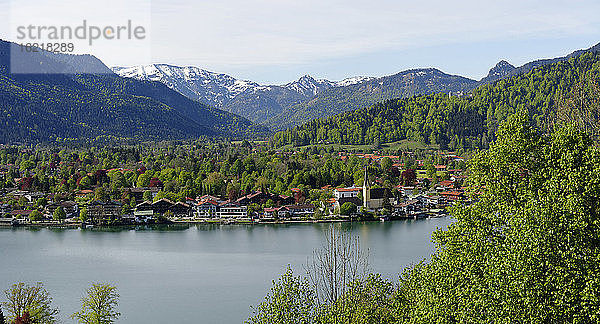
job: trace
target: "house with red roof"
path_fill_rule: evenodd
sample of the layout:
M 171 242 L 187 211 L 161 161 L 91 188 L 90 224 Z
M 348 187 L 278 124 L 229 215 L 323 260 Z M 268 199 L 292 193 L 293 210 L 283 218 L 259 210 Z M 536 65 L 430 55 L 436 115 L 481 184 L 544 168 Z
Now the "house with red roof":
M 439 195 L 451 202 L 461 200 L 465 198 L 464 192 L 458 191 L 447 191 L 443 192 L 440 192 Z
M 351 202 L 360 207 L 363 203 L 358 194 L 362 192 L 362 187 L 352 187 L 340 188 L 336 188 L 334 191 L 334 197 L 335 201 L 334 208 L 342 205 L 346 202 Z

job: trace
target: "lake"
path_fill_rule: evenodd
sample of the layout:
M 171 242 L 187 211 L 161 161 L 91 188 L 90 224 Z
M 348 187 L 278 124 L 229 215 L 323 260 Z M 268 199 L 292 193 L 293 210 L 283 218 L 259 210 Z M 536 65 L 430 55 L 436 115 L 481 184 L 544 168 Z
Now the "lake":
M 308 257 L 324 243 L 324 232 L 330 224 L 225 225 L 201 224 L 129 228 L 94 229 L 90 230 L 45 228 L 0 228 L 0 290 L 5 290 L 12 284 L 21 281 L 30 284 L 41 281 L 54 299 L 53 306 L 61 309 L 60 318 L 65 323 L 74 323 L 69 316 L 80 307 L 80 299 L 92 282 L 106 282 L 117 286 L 120 295 L 119 310 L 122 314 L 118 323 L 242 323 L 251 313 L 250 306 L 260 303 L 276 278 L 282 274 L 289 263 L 297 274 L 302 273 Z M 431 233 L 437 228 L 447 226 L 451 221 L 450 217 L 425 220 L 340 224 L 360 237 L 361 247 L 369 249 L 371 270 L 395 281 L 404 267 L 419 261 L 432 253 Z M 0 300 L 5 301 L 3 293 Z

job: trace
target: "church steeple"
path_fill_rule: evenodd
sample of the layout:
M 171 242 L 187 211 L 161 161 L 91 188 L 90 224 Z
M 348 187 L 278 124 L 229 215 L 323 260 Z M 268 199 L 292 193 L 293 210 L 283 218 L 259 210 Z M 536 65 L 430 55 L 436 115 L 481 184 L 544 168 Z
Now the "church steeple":
M 369 182 L 368 177 L 367 167 L 366 166 L 364 171 L 363 186 L 363 207 L 366 208 L 370 208 L 370 186 Z

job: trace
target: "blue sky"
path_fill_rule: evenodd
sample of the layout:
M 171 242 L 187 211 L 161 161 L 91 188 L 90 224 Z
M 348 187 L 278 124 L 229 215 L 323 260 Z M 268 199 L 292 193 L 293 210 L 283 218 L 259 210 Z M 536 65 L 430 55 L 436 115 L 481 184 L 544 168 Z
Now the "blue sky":
M 121 13 L 120 18 L 135 17 L 141 12 L 149 12 L 151 42 L 148 50 L 133 47 L 126 50 L 106 44 L 90 50 L 108 65 L 124 66 L 151 63 L 168 63 L 178 65 L 191 65 L 267 84 L 285 83 L 306 74 L 319 78 L 337 80 L 356 75 L 381 76 L 416 67 L 437 67 L 445 72 L 480 79 L 502 58 L 517 66 L 535 59 L 562 56 L 574 50 L 589 47 L 600 41 L 600 0 L 545 1 L 519 0 L 492 1 L 458 0 L 451 1 L 427 0 L 418 1 L 356 0 L 222 0 L 218 1 L 166 0 L 131 0 L 127 9 L 111 8 L 106 14 Z M 78 10 L 65 13 L 60 3 L 73 0 L 42 1 L 38 0 L 0 0 L 0 22 L 9 19 L 10 13 L 27 5 L 33 8 L 45 5 L 44 11 L 29 16 L 83 19 Z M 0 38 L 10 38 L 10 25 L 1 29 Z M 83 6 L 91 6 L 98 1 L 77 1 Z M 101 11 L 89 10 L 99 16 Z M 10 4 L 13 10 L 3 10 Z

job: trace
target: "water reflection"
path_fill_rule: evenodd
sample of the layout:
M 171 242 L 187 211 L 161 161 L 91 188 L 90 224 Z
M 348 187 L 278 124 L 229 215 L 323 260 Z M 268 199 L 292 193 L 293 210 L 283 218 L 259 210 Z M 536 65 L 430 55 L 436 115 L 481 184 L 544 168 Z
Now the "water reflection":
M 394 281 L 405 267 L 428 256 L 434 250 L 430 240 L 431 232 L 450 223 L 449 219 L 360 223 L 258 224 L 221 225 L 217 224 L 179 224 L 108 227 L 95 227 L 90 229 L 40 228 L 0 228 L 0 260 L 7 260 L 0 268 L 0 290 L 5 289 L 15 282 L 22 281 L 32 283 L 43 281 L 63 314 L 73 314 L 80 301 L 82 292 L 94 281 L 110 282 L 117 286 L 121 295 L 120 311 L 123 315 L 121 323 L 171 323 L 175 318 L 178 323 L 242 323 L 250 313 L 249 306 L 260 302 L 271 286 L 271 281 L 283 273 L 287 264 L 291 264 L 296 273 L 301 273 L 312 251 L 323 244 L 324 232 L 331 226 L 339 226 L 360 237 L 361 246 L 369 249 L 371 269 Z M 191 309 L 197 316 L 182 317 L 182 314 L 190 314 Z M 69 318 L 63 318 L 64 323 L 74 323 Z

